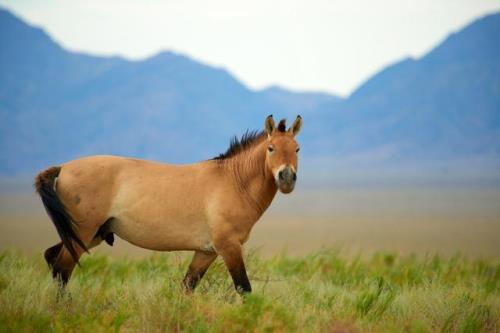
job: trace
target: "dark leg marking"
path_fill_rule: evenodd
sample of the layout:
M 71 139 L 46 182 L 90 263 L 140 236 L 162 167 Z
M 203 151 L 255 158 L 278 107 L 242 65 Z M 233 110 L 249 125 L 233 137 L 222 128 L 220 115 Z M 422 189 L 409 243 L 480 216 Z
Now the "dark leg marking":
M 239 266 L 234 268 L 230 269 L 230 273 L 232 277 L 235 287 L 238 293 L 242 294 L 249 293 L 252 291 L 251 285 L 247 275 L 245 267 L 243 261 L 241 261 L 241 265 L 237 265 Z
M 184 290 L 188 293 L 192 293 L 210 266 L 217 257 L 217 253 L 208 253 L 197 251 L 194 255 L 191 263 L 183 281 Z
M 55 267 L 53 267 L 52 274 L 53 278 L 58 281 L 59 284 L 61 288 L 64 288 L 67 283 L 68 282 L 71 275 L 71 271 L 66 270 Z
M 67 250 L 66 246 L 63 246 L 52 267 L 52 277 L 58 282 L 59 288 L 59 292 L 60 294 L 64 293 L 64 289 L 70 278 L 73 270 L 78 261 L 79 253 L 76 260 L 72 257 L 70 252 Z
M 246 293 L 250 293 L 252 290 L 246 271 L 242 255 L 242 249 L 240 244 L 236 243 L 226 243 L 218 247 L 220 253 L 223 258 L 233 280 L 235 288 L 238 293 L 242 294 Z
M 183 280 L 183 285 L 187 293 L 193 292 L 197 285 L 204 275 L 205 272 L 197 272 L 199 273 L 188 271 L 184 279 Z

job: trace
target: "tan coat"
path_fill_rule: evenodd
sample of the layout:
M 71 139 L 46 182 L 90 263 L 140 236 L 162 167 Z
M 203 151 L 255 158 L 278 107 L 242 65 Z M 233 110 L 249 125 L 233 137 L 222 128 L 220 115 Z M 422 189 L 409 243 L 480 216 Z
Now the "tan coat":
M 289 132 L 284 129 L 284 122 L 276 129 L 271 117 L 266 120 L 266 132 L 244 138 L 219 158 L 188 165 L 174 165 L 114 156 L 94 156 L 71 161 L 41 173 L 37 178 L 36 184 L 51 218 L 51 209 L 57 213 L 58 207 L 47 207 L 51 203 L 43 194 L 55 188 L 54 195 L 74 223 L 73 229 L 76 237 L 70 236 L 71 242 L 65 241 L 64 232 L 73 233 L 63 223 L 53 218 L 63 242 L 47 250 L 46 259 L 53 268 L 56 276 L 67 282 L 79 256 L 88 248 L 96 246 L 104 239 L 115 234 L 131 243 L 144 248 L 162 251 L 183 250 L 195 250 L 195 256 L 184 281 L 187 290 L 191 292 L 218 254 L 222 256 L 233 278 L 236 288 L 242 292 L 251 290 L 242 259 L 241 247 L 249 237 L 251 229 L 271 203 L 278 189 L 286 193 L 292 191 L 296 176 L 298 147 L 294 139 L 302 123 L 299 116 Z

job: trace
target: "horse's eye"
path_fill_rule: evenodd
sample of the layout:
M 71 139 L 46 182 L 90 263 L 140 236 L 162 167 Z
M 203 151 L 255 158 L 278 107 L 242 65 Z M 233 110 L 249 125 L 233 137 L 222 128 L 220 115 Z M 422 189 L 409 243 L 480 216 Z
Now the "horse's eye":
M 300 151 L 300 147 L 299 146 L 296 150 L 296 154 L 297 153 Z
M 274 147 L 270 145 L 268 147 L 268 151 L 271 152 L 275 151 L 274 150 Z

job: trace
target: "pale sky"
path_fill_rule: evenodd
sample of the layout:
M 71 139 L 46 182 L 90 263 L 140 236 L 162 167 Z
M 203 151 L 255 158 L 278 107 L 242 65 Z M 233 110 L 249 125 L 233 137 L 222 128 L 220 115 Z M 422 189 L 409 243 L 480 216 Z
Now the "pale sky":
M 0 4 L 30 23 L 42 27 L 66 49 L 100 55 L 119 55 L 129 59 L 143 59 L 163 50 L 172 50 L 189 56 L 204 63 L 225 68 L 250 88 L 260 89 L 270 85 L 277 85 L 296 90 L 319 90 L 347 96 L 361 83 L 382 68 L 405 57 L 421 57 L 449 34 L 485 14 L 500 11 L 500 0 L 387 0 L 383 1 L 335 0 L 288 0 L 284 1 L 256 0 L 247 1 L 225 0 L 198 1 L 190 0 L 104 0 L 18 0 L 14 1 L 0 0 Z

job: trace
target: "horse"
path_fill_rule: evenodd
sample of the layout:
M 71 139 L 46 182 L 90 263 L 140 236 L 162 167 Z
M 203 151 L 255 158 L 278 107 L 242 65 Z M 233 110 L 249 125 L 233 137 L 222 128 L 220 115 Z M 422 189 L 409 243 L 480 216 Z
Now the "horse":
M 185 291 L 192 293 L 207 270 L 217 256 L 221 256 L 232 278 L 236 291 L 241 294 L 248 293 L 252 290 L 246 271 L 242 253 L 242 245 L 248 240 L 251 229 L 270 205 L 278 190 L 285 194 L 292 192 L 295 186 L 297 175 L 299 146 L 295 139 L 302 126 L 302 119 L 299 115 L 287 131 L 284 118 L 276 127 L 271 114 L 265 120 L 264 131 L 248 131 L 239 139 L 234 136 L 227 151 L 212 159 L 192 164 L 176 165 L 115 156 L 92 156 L 74 160 L 44 170 L 36 176 L 34 186 L 40 196 L 44 206 L 62 241 L 44 251 L 45 260 L 52 271 L 52 275 L 64 290 L 81 255 L 104 241 L 112 246 L 115 235 L 139 247 L 160 251 L 194 251 L 194 255 L 182 283 Z

